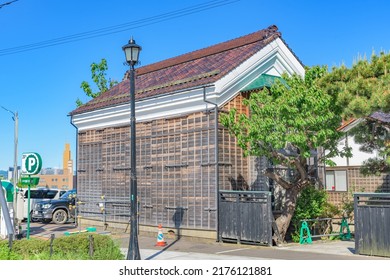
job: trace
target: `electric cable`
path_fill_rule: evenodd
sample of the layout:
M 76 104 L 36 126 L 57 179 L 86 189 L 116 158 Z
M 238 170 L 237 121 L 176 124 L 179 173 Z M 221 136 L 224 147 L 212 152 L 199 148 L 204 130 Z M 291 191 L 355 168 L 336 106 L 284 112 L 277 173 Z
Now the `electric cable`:
M 237 2 L 241 0 L 215 0 L 181 9 L 166 13 L 141 19 L 121 24 L 85 32 L 78 33 L 71 35 L 52 39 L 30 44 L 10 48 L 0 49 L 0 56 L 15 54 L 28 51 L 60 45 L 93 38 L 100 37 L 122 32 L 147 26 L 177 18 L 197 13 Z

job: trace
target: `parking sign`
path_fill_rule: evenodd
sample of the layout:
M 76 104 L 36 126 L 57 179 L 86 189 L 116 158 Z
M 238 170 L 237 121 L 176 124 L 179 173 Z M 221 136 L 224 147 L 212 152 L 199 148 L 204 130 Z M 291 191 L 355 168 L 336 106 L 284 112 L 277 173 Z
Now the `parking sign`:
M 34 175 L 38 174 L 41 170 L 42 166 L 42 161 L 41 157 L 38 153 L 34 153 L 32 152 L 30 153 L 23 153 L 22 156 L 22 173 L 28 175 Z

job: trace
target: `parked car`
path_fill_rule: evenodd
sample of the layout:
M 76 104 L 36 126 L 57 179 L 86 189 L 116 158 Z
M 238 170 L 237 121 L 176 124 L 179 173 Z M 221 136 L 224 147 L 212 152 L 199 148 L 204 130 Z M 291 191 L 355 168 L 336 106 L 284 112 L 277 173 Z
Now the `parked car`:
M 75 214 L 75 208 L 74 208 L 76 201 L 76 190 L 70 190 L 65 193 L 58 199 L 44 200 L 39 202 L 35 204 L 33 211 L 32 217 L 43 221 L 48 222 L 52 221 L 57 224 L 63 224 L 69 221 L 69 219 L 74 218 Z
M 30 220 L 35 222 L 37 220 L 32 217 L 32 214 L 35 204 L 43 200 L 58 199 L 67 191 L 62 190 L 45 188 L 38 188 L 36 189 L 30 189 Z M 22 192 L 24 204 L 23 209 L 23 219 L 27 219 L 28 215 L 28 189 L 20 189 L 21 193 Z

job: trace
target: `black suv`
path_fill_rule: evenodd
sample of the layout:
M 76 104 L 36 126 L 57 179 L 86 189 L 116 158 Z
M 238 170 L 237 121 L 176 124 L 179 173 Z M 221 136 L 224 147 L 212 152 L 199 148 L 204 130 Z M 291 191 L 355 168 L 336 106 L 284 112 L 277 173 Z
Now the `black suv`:
M 32 215 L 32 219 L 38 219 L 43 221 L 48 222 L 52 221 L 57 224 L 63 224 L 67 222 L 70 218 L 74 218 L 75 213 L 76 191 L 74 190 L 70 190 L 65 193 L 58 199 L 47 200 L 38 202 L 35 204 Z

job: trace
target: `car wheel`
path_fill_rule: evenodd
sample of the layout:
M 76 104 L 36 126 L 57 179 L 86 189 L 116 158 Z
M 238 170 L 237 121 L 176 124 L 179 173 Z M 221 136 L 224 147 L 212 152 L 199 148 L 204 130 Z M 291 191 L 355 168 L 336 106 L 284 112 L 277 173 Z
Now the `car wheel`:
M 63 209 L 58 209 L 53 213 L 53 217 L 52 219 L 54 223 L 58 224 L 62 224 L 66 223 L 68 216 L 67 211 Z
M 37 222 L 40 220 L 36 218 L 33 218 L 32 214 L 33 216 L 33 211 L 31 211 L 30 214 L 30 221 L 33 222 Z

